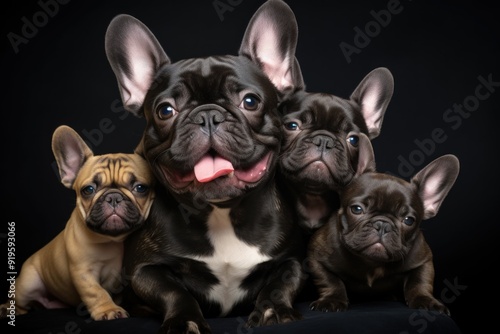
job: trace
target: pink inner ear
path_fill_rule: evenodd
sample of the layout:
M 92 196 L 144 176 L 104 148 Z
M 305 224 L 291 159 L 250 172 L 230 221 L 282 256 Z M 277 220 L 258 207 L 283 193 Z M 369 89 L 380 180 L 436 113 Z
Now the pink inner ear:
M 153 72 L 156 66 L 152 52 L 156 48 L 150 41 L 149 37 L 139 28 L 134 28 L 127 37 L 125 44 L 129 61 L 130 71 L 129 73 L 122 73 L 121 77 L 122 83 L 122 93 L 124 102 L 126 105 L 130 105 L 134 104 L 141 105 L 148 90 L 151 84 Z
M 63 162 L 62 160 L 60 169 L 61 177 L 61 181 L 66 187 L 70 187 L 74 181 L 79 170 L 81 166 L 83 159 L 75 150 L 75 152 L 71 151 L 71 152 L 67 151 Z
M 429 218 L 433 216 L 437 213 L 439 206 L 442 200 L 442 191 L 440 191 L 440 187 L 442 183 L 442 177 L 439 172 L 437 174 L 430 176 L 426 181 L 421 195 L 422 199 L 424 205 L 425 215 Z
M 362 110 L 366 124 L 367 124 L 368 129 L 377 129 L 380 127 L 380 123 L 381 117 L 380 119 L 381 108 L 376 108 L 380 103 L 380 94 L 381 90 L 378 83 L 372 86 L 369 91 L 364 94 L 362 102 Z
M 69 188 L 72 184 L 75 179 L 75 175 L 73 173 L 69 173 L 65 172 L 67 171 L 66 169 L 60 171 L 61 175 L 61 183 L 65 186 Z
M 281 91 L 288 87 L 293 86 L 291 76 L 291 74 L 287 65 L 288 59 L 285 59 L 284 63 L 280 64 L 273 64 L 268 60 L 263 60 L 261 59 L 263 70 L 267 75 L 271 81 L 276 87 L 277 89 Z
M 292 86 L 292 81 L 289 64 L 291 63 L 290 56 L 281 54 L 279 46 L 280 44 L 276 29 L 272 23 L 263 18 L 259 18 L 254 25 L 259 28 L 254 30 L 250 38 L 256 42 L 256 46 L 255 50 L 258 58 L 262 65 L 263 70 L 278 89 L 282 90 L 286 87 Z

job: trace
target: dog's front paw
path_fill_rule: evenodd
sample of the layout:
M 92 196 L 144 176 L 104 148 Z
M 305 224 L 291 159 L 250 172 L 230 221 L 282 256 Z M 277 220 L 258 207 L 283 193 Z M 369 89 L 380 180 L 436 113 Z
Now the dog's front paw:
M 270 325 L 274 324 L 285 323 L 303 319 L 303 317 L 299 312 L 292 308 L 283 306 L 284 307 L 272 308 L 268 308 L 263 312 L 259 310 L 254 310 L 249 316 L 246 326 L 251 328 L 254 327 Z
M 432 311 L 436 311 L 443 314 L 450 315 L 450 312 L 448 308 L 442 303 L 438 300 L 432 297 L 426 296 L 417 296 L 408 302 L 408 306 L 413 309 L 423 309 Z
M 160 334 L 211 334 L 210 328 L 207 322 L 203 319 L 192 320 L 188 320 L 183 317 L 174 317 L 168 319 L 164 321 L 158 332 Z
M 348 301 L 346 300 L 341 300 L 329 298 L 321 298 L 313 302 L 309 306 L 311 310 L 316 310 L 324 312 L 339 312 L 347 310 L 348 306 Z
M 116 305 L 112 304 L 113 305 L 108 305 L 96 308 L 90 312 L 93 319 L 99 321 L 104 320 L 108 320 L 124 318 L 128 318 L 129 316 L 128 312 L 124 309 Z

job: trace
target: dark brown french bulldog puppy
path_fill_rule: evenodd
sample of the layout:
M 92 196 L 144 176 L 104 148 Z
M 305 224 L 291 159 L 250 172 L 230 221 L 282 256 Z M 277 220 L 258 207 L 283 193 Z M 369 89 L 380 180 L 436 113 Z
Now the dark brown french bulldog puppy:
M 413 177 L 409 182 L 394 176 L 375 172 L 374 162 L 365 155 L 357 176 L 341 192 L 341 207 L 331 220 L 312 235 L 309 247 L 310 268 L 320 295 L 319 299 L 311 303 L 311 308 L 323 311 L 342 311 L 348 308 L 350 293 L 363 297 L 390 299 L 403 293 L 407 304 L 411 308 L 433 310 L 449 315 L 449 309 L 433 296 L 434 270 L 431 249 L 425 240 L 420 228 L 421 221 L 434 217 L 455 181 L 459 171 L 459 160 L 453 155 L 445 155 L 431 162 Z
M 367 74 L 348 99 L 325 93 L 312 93 L 301 90 L 297 90 L 285 99 L 280 106 L 282 114 L 284 136 L 279 164 L 279 175 L 293 195 L 300 225 L 307 233 L 311 233 L 325 223 L 333 212 L 339 208 L 338 190 L 349 182 L 356 173 L 358 134 L 364 132 L 371 140 L 379 135 L 386 110 L 393 93 L 393 77 L 387 68 L 378 68 Z

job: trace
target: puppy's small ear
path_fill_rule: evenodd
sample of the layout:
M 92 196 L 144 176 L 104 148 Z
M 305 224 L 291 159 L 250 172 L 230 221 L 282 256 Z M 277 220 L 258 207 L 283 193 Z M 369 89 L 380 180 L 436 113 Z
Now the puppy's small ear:
M 61 181 L 66 188 L 71 188 L 81 167 L 93 155 L 92 151 L 78 134 L 78 133 L 68 126 L 62 125 L 55 130 L 52 137 L 52 150 L 56 160 L 59 170 Z
M 424 206 L 424 220 L 434 217 L 437 213 L 443 201 L 454 184 L 459 172 L 459 161 L 456 156 L 449 154 L 440 157 L 434 160 L 421 170 L 411 179 L 411 183 L 416 187 Z
M 364 78 L 351 95 L 350 99 L 357 103 L 361 108 L 364 119 L 369 131 L 369 138 L 373 139 L 379 135 L 381 128 L 385 112 L 393 94 L 394 88 L 394 80 L 392 75 L 388 69 L 384 68 L 377 68 L 372 71 Z
M 239 54 L 247 57 L 259 66 L 274 84 L 278 90 L 283 92 L 288 89 L 304 89 L 304 84 L 299 64 L 295 56 L 298 36 L 298 31 L 297 22 L 294 14 L 290 7 L 282 0 L 268 0 L 258 9 L 249 22 L 240 47 Z
M 357 145 L 357 159 L 354 159 L 353 164 L 356 169 L 355 175 L 358 176 L 364 173 L 372 172 L 376 171 L 375 157 L 373 148 L 370 140 L 365 134 L 361 133 L 348 133 L 348 139 L 352 136 L 357 136 L 358 140 Z M 352 148 L 352 144 L 348 141 L 348 145 Z
M 107 57 L 118 81 L 120 92 L 125 109 L 139 116 L 144 100 L 146 94 L 153 82 L 156 71 L 165 63 L 170 63 L 170 61 L 155 37 L 147 27 L 141 22 L 135 18 L 129 15 L 122 14 L 113 18 L 106 32 L 105 39 L 105 48 Z

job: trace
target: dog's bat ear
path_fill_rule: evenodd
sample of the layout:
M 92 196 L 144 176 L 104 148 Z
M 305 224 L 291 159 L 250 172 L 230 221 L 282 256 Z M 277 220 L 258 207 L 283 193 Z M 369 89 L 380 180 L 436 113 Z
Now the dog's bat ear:
M 386 68 L 381 67 L 373 70 L 364 78 L 351 95 L 350 99 L 357 103 L 361 108 L 364 119 L 369 131 L 369 138 L 373 139 L 380 134 L 382 124 L 385 112 L 393 94 L 394 88 L 394 80 L 390 71 Z
M 411 179 L 411 183 L 416 186 L 419 195 L 423 203 L 424 209 L 424 220 L 434 217 L 437 213 L 443 201 L 454 184 L 459 172 L 460 167 L 458 158 L 453 155 L 449 154 L 440 157 L 434 160 L 421 170 Z
M 159 67 L 166 63 L 171 63 L 158 41 L 149 29 L 141 22 L 130 15 L 122 14 L 113 18 L 107 29 L 105 37 L 105 48 L 107 57 L 114 72 L 117 78 L 121 96 L 125 109 L 140 117 L 141 110 L 145 96 L 151 85 L 153 84 L 154 76 Z
M 290 7 L 282 0 L 268 0 L 258 9 L 249 22 L 240 47 L 239 54 L 247 57 L 259 66 L 274 84 L 280 92 L 290 89 L 304 89 L 304 84 L 302 75 L 298 61 L 295 56 L 298 36 L 298 31 L 297 22 L 294 14 Z
M 92 151 L 85 142 L 78 134 L 75 130 L 68 126 L 62 125 L 55 130 L 52 137 L 52 150 L 58 166 L 61 182 L 66 188 L 71 188 L 80 169 L 87 160 L 94 155 Z
M 376 167 L 374 151 L 370 139 L 365 134 L 352 132 L 347 135 L 347 142 L 348 148 L 351 153 L 351 162 L 356 170 L 355 176 L 358 176 L 364 173 L 372 172 L 376 172 Z

